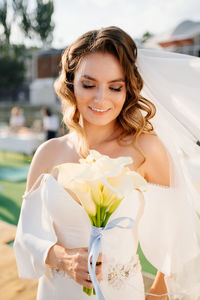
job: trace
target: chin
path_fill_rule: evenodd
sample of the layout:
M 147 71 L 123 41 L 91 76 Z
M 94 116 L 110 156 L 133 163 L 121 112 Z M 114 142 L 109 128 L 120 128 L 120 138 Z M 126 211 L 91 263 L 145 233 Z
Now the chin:
M 91 118 L 93 119 L 89 118 L 86 118 L 84 119 L 88 125 L 89 124 L 96 126 L 105 126 L 113 122 L 113 121 L 117 121 L 116 120 L 115 116 L 114 118 Z

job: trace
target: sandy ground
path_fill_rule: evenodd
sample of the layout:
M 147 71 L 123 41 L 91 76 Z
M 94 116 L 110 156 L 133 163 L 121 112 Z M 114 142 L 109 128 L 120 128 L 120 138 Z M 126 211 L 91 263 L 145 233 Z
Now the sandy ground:
M 6 244 L 10 241 L 14 240 L 16 229 L 16 227 L 7 223 L 1 221 L 0 224 L 0 300 L 32 300 L 36 299 L 37 284 L 38 284 L 37 280 L 33 280 L 23 279 L 18 278 L 17 269 L 15 258 L 14 251 L 12 247 Z

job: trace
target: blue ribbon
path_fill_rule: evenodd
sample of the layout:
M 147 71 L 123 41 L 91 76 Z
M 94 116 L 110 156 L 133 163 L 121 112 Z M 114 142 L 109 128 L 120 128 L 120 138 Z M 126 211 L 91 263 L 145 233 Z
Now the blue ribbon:
M 93 284 L 98 300 L 105 300 L 105 299 L 102 293 L 101 288 L 98 281 L 96 277 L 96 271 L 95 273 L 97 259 L 101 250 L 101 245 L 102 237 L 104 233 L 104 231 L 117 227 L 121 229 L 131 229 L 134 225 L 134 221 L 132 218 L 126 217 L 121 217 L 113 220 L 106 225 L 106 227 L 101 227 L 99 228 L 92 225 L 91 226 L 91 231 L 89 247 L 88 252 L 89 252 L 88 259 L 88 268 L 91 280 Z M 128 225 L 123 226 L 118 224 L 125 220 L 129 221 Z M 92 257 L 92 264 L 91 266 L 90 260 Z

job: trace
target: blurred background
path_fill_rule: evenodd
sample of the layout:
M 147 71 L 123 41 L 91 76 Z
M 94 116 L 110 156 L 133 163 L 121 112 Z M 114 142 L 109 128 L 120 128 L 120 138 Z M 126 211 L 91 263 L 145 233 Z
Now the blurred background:
M 63 50 L 80 35 L 89 30 L 114 25 L 118 26 L 128 32 L 136 42 L 138 47 L 150 48 L 187 54 L 200 57 L 200 0 L 171 0 L 167 1 L 161 0 L 78 0 L 71 1 L 67 0 L 0 0 L 0 258 L 0 280 L 1 300 L 20 299 L 35 299 L 37 281 L 18 279 L 12 244 L 14 239 L 23 195 L 25 189 L 27 173 L 34 153 L 38 146 L 47 139 L 67 133 L 67 129 L 62 122 L 61 107 L 60 102 L 54 91 L 53 84 L 58 74 L 60 58 Z M 151 283 L 156 270 L 147 262 L 140 249 L 139 250 L 147 290 Z M 199 174 L 200 162 L 191 158 L 191 167 L 195 185 L 198 190 L 200 181 Z

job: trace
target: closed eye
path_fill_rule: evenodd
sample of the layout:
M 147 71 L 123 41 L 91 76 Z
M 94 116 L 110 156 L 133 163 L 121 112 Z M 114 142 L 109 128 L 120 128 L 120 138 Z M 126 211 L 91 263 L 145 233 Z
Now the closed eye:
M 110 87 L 111 90 L 118 92 L 120 92 L 122 88 L 122 86 L 118 88 L 116 88 Z
M 85 88 L 92 88 L 96 86 L 94 85 L 87 85 L 84 83 L 81 85 Z
M 110 87 L 109 89 L 116 92 L 120 92 L 123 86 L 121 86 L 118 88 Z M 90 85 L 83 83 L 82 84 L 83 88 L 86 88 L 87 89 L 95 87 L 95 85 Z

